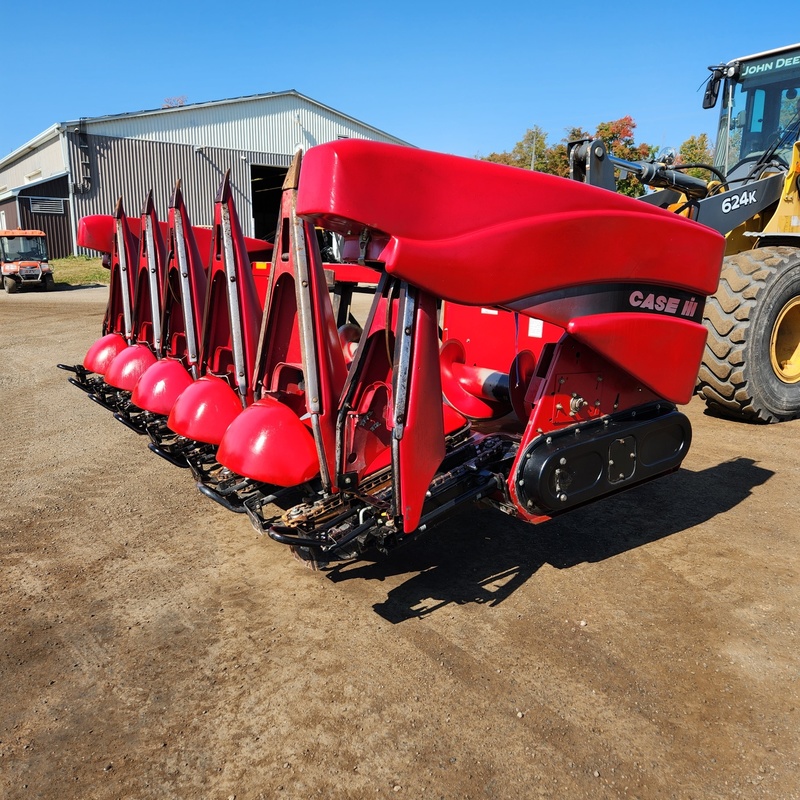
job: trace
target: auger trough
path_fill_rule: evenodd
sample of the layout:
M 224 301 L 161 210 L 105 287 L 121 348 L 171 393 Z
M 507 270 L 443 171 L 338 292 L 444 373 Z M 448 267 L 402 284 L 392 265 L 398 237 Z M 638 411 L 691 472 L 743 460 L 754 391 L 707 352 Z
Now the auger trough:
M 227 177 L 217 195 L 212 231 L 192 227 L 177 185 L 166 226 L 158 222 L 149 197 L 139 221 L 126 218 L 121 202 L 113 216 L 84 219 L 80 243 L 111 254 L 111 283 L 102 336 L 89 350 L 70 380 L 132 429 L 148 436 L 152 450 L 177 465 L 191 468 L 202 492 L 233 511 L 245 513 L 257 530 L 288 546 L 313 566 L 394 548 L 428 530 L 466 503 L 481 502 L 533 524 L 678 469 L 691 444 L 691 426 L 676 406 L 690 401 L 707 337 L 702 318 L 706 296 L 716 291 L 725 243 L 721 234 L 673 213 L 590 185 L 474 160 L 368 141 L 344 140 L 315 147 L 296 157 L 285 183 L 265 295 L 258 291 L 251 266 L 270 245 L 242 236 Z M 354 288 L 373 294 L 368 315 L 358 323 L 348 302 Z M 322 261 L 321 232 L 339 242 L 337 262 Z

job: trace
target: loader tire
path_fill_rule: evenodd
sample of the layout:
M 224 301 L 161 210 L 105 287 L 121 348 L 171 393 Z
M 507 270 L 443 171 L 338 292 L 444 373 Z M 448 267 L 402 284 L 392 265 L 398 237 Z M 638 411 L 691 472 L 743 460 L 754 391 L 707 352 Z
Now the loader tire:
M 717 293 L 707 300 L 704 316 L 708 337 L 698 378 L 697 390 L 706 403 L 710 412 L 723 417 L 757 423 L 780 422 L 800 417 L 800 252 L 797 248 L 778 246 L 749 250 L 725 258 Z

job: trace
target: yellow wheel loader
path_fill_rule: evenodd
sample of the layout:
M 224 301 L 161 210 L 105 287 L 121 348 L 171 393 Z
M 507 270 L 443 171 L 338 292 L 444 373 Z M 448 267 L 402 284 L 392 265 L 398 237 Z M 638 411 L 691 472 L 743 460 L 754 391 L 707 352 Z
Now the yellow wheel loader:
M 679 164 L 658 156 L 654 162 L 629 162 L 608 154 L 601 140 L 570 143 L 571 177 L 613 190 L 621 173 L 632 173 L 648 186 L 659 189 L 643 196 L 640 200 L 667 208 L 726 234 L 726 254 L 718 290 L 706 303 L 704 319 L 709 334 L 696 388 L 712 412 L 724 417 L 764 423 L 800 418 L 800 43 L 738 59 L 712 67 L 702 106 L 713 109 L 722 95 L 714 164 Z M 705 181 L 688 173 L 703 169 L 711 178 Z

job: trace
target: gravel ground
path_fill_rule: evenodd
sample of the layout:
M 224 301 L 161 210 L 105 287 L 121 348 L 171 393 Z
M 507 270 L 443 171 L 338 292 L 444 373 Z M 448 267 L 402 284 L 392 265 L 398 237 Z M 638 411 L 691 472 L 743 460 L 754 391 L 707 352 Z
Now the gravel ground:
M 0 397 L 5 435 L 0 502 L 0 797 L 5 798 L 478 798 L 800 798 L 800 723 L 798 621 L 800 546 L 798 506 L 800 423 L 756 428 L 706 417 L 698 400 L 687 407 L 695 432 L 693 448 L 680 472 L 534 528 L 489 511 L 469 509 L 388 561 L 355 563 L 321 574 L 305 570 L 281 547 L 196 492 L 189 475 L 150 454 L 143 441 L 69 384 L 56 362 L 78 363 L 99 334 L 106 288 L 0 296 Z

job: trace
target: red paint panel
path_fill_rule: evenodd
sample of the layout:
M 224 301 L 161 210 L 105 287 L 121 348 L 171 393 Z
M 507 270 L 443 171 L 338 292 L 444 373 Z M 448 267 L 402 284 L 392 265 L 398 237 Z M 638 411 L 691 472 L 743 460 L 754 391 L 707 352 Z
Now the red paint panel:
M 168 234 L 169 253 L 166 274 L 167 289 L 164 293 L 163 313 L 164 343 L 165 354 L 174 359 L 183 359 L 190 368 L 198 363 L 207 288 L 206 267 L 200 255 L 200 251 L 180 189 L 179 184 L 175 190 L 170 204 Z M 183 309 L 184 301 L 191 307 L 193 319 L 191 323 L 197 350 L 193 357 L 187 350 L 188 323 Z M 179 246 L 185 250 L 189 297 L 184 299 L 184 287 L 181 278 L 181 266 L 178 260 L 177 251 Z M 182 221 L 183 241 L 178 240 L 177 219 Z M 206 251 L 207 258 L 210 251 L 210 239 Z
M 483 392 L 483 378 L 494 371 L 465 364 L 465 351 L 463 343 L 457 339 L 449 339 L 442 347 L 440 353 L 441 378 L 444 398 L 462 414 L 472 419 L 491 419 L 501 416 L 510 410 L 510 406 L 497 400 Z
M 134 285 L 133 308 L 133 341 L 155 346 L 154 333 L 154 310 L 152 306 L 150 283 L 151 255 L 155 270 L 158 309 L 159 313 L 163 304 L 164 288 L 164 280 L 166 268 L 166 254 L 161 226 L 157 218 L 151 192 L 148 196 L 141 216 L 139 228 L 141 232 L 146 231 L 146 220 L 149 220 L 153 233 L 154 253 L 149 255 L 147 237 L 143 232 L 139 237 L 138 255 Z
M 377 284 L 378 274 L 374 269 L 368 267 L 355 264 L 329 264 L 325 263 L 325 268 L 333 271 L 336 282 L 355 283 L 362 283 L 372 285 Z
M 115 230 L 114 217 L 110 215 L 90 215 L 79 219 L 77 234 L 77 242 L 79 246 L 105 253 L 110 253 L 113 248 L 114 234 Z
M 156 362 L 156 358 L 152 351 L 146 345 L 136 344 L 128 347 L 119 353 L 110 364 L 104 375 L 105 382 L 110 386 L 127 391 L 133 391 L 137 382 L 147 369 Z
M 127 332 L 124 316 L 123 287 L 127 287 L 127 292 L 132 304 L 134 295 L 134 281 L 138 238 L 131 231 L 131 223 L 124 211 L 122 202 L 120 199 L 112 221 L 115 230 L 112 239 L 109 287 L 109 296 L 102 328 L 103 334 L 116 333 L 125 336 Z M 120 254 L 118 240 L 116 233 L 116 220 L 121 222 L 123 250 Z M 124 259 L 127 267 L 123 272 L 121 264 Z
M 208 276 L 208 288 L 204 313 L 200 365 L 200 371 L 227 375 L 233 384 L 240 383 L 244 386 L 245 404 L 253 402 L 253 379 L 262 313 L 244 240 L 233 200 L 229 179 L 226 174 L 216 199 L 212 246 L 212 255 Z M 231 317 L 228 298 L 229 279 L 226 273 L 223 233 L 223 205 L 227 210 L 231 226 L 234 283 L 240 321 L 240 332 L 243 349 L 243 375 L 236 375 L 232 327 L 235 323 Z
M 576 319 L 569 323 L 568 332 L 581 342 L 585 343 L 614 363 L 618 364 L 660 396 L 672 402 L 682 404 L 688 403 L 692 396 L 706 340 L 706 329 L 700 324 L 686 320 L 647 314 L 620 313 L 594 315 Z
M 394 237 L 383 253 L 387 271 L 450 301 L 476 305 L 502 305 L 558 289 L 601 283 L 632 281 L 678 287 L 704 295 L 716 290 L 724 243 L 723 238 L 709 229 L 670 213 L 663 217 L 641 212 L 647 205 L 631 200 L 631 205 L 624 209 L 588 208 L 517 219 L 447 239 L 429 240 Z M 608 191 L 605 196 L 616 197 Z
M 413 324 L 413 334 L 405 429 L 398 448 L 400 491 L 399 506 L 405 532 L 410 533 L 418 527 L 426 494 L 433 478 L 445 454 L 444 429 L 438 341 L 438 323 L 435 297 L 419 291 Z
M 128 343 L 123 336 L 118 333 L 109 333 L 98 340 L 88 349 L 83 361 L 83 366 L 88 370 L 103 376 L 116 356 L 128 347 Z
M 442 338 L 445 343 L 451 339 L 459 339 L 464 349 L 464 364 L 506 372 L 519 352 L 528 350 L 538 358 L 544 345 L 558 340 L 563 333 L 563 329 L 548 322 L 525 316 L 497 308 L 470 306 L 445 301 L 442 305 Z
M 77 241 L 79 246 L 105 253 L 113 252 L 115 229 L 113 215 L 89 215 L 80 219 L 78 224 Z M 249 256 L 255 261 L 269 258 L 273 248 L 272 243 L 263 240 L 250 237 L 244 237 L 245 246 Z M 211 251 L 212 231 L 208 228 L 199 227 L 194 229 L 193 233 L 204 259 L 206 266 Z M 131 233 L 138 239 L 141 231 L 140 221 L 133 218 L 130 222 Z M 160 221 L 159 228 L 161 236 L 166 239 L 167 235 L 167 225 Z
M 274 398 L 264 397 L 246 409 L 233 421 L 222 439 L 217 455 L 219 462 L 237 474 L 278 486 L 295 486 L 311 479 L 319 473 L 319 462 L 312 434 L 289 407 Z
M 305 157 L 299 185 L 298 212 L 325 227 L 353 235 L 366 228 L 392 236 L 381 258 L 390 272 L 445 299 L 471 304 L 504 304 L 539 292 L 587 283 L 625 280 L 664 283 L 707 295 L 716 288 L 725 240 L 716 232 L 659 208 L 607 191 L 557 177 L 476 160 L 362 140 L 345 140 L 312 147 Z
M 142 374 L 133 390 L 131 398 L 132 403 L 139 408 L 159 415 L 168 416 L 177 399 L 193 382 L 191 375 L 180 362 L 171 358 L 165 358 L 152 365 Z
M 330 476 L 335 473 L 335 429 L 338 401 L 347 373 L 343 350 L 339 339 L 315 230 L 306 223 L 296 228 L 293 223 L 296 191 L 291 187 L 284 190 L 281 202 L 281 213 L 276 245 L 278 253 L 270 275 L 270 285 L 258 353 L 254 382 L 261 390 L 291 407 L 296 414 L 312 413 L 312 409 L 317 409 L 321 443 Z M 310 353 L 303 353 L 297 294 L 298 289 L 309 294 L 311 340 Z M 309 376 L 312 368 L 318 377 L 317 396 L 307 397 L 299 387 L 304 375 Z M 307 261 L 307 280 L 299 287 L 297 255 L 302 248 Z M 303 241 L 294 243 L 291 238 L 302 230 Z M 349 277 L 357 277 L 365 270 L 358 268 Z
M 213 444 L 219 444 L 229 425 L 243 410 L 237 395 L 227 382 L 215 376 L 205 375 L 186 389 L 178 398 L 170 412 L 167 423 L 169 428 L 180 435 L 193 440 Z

